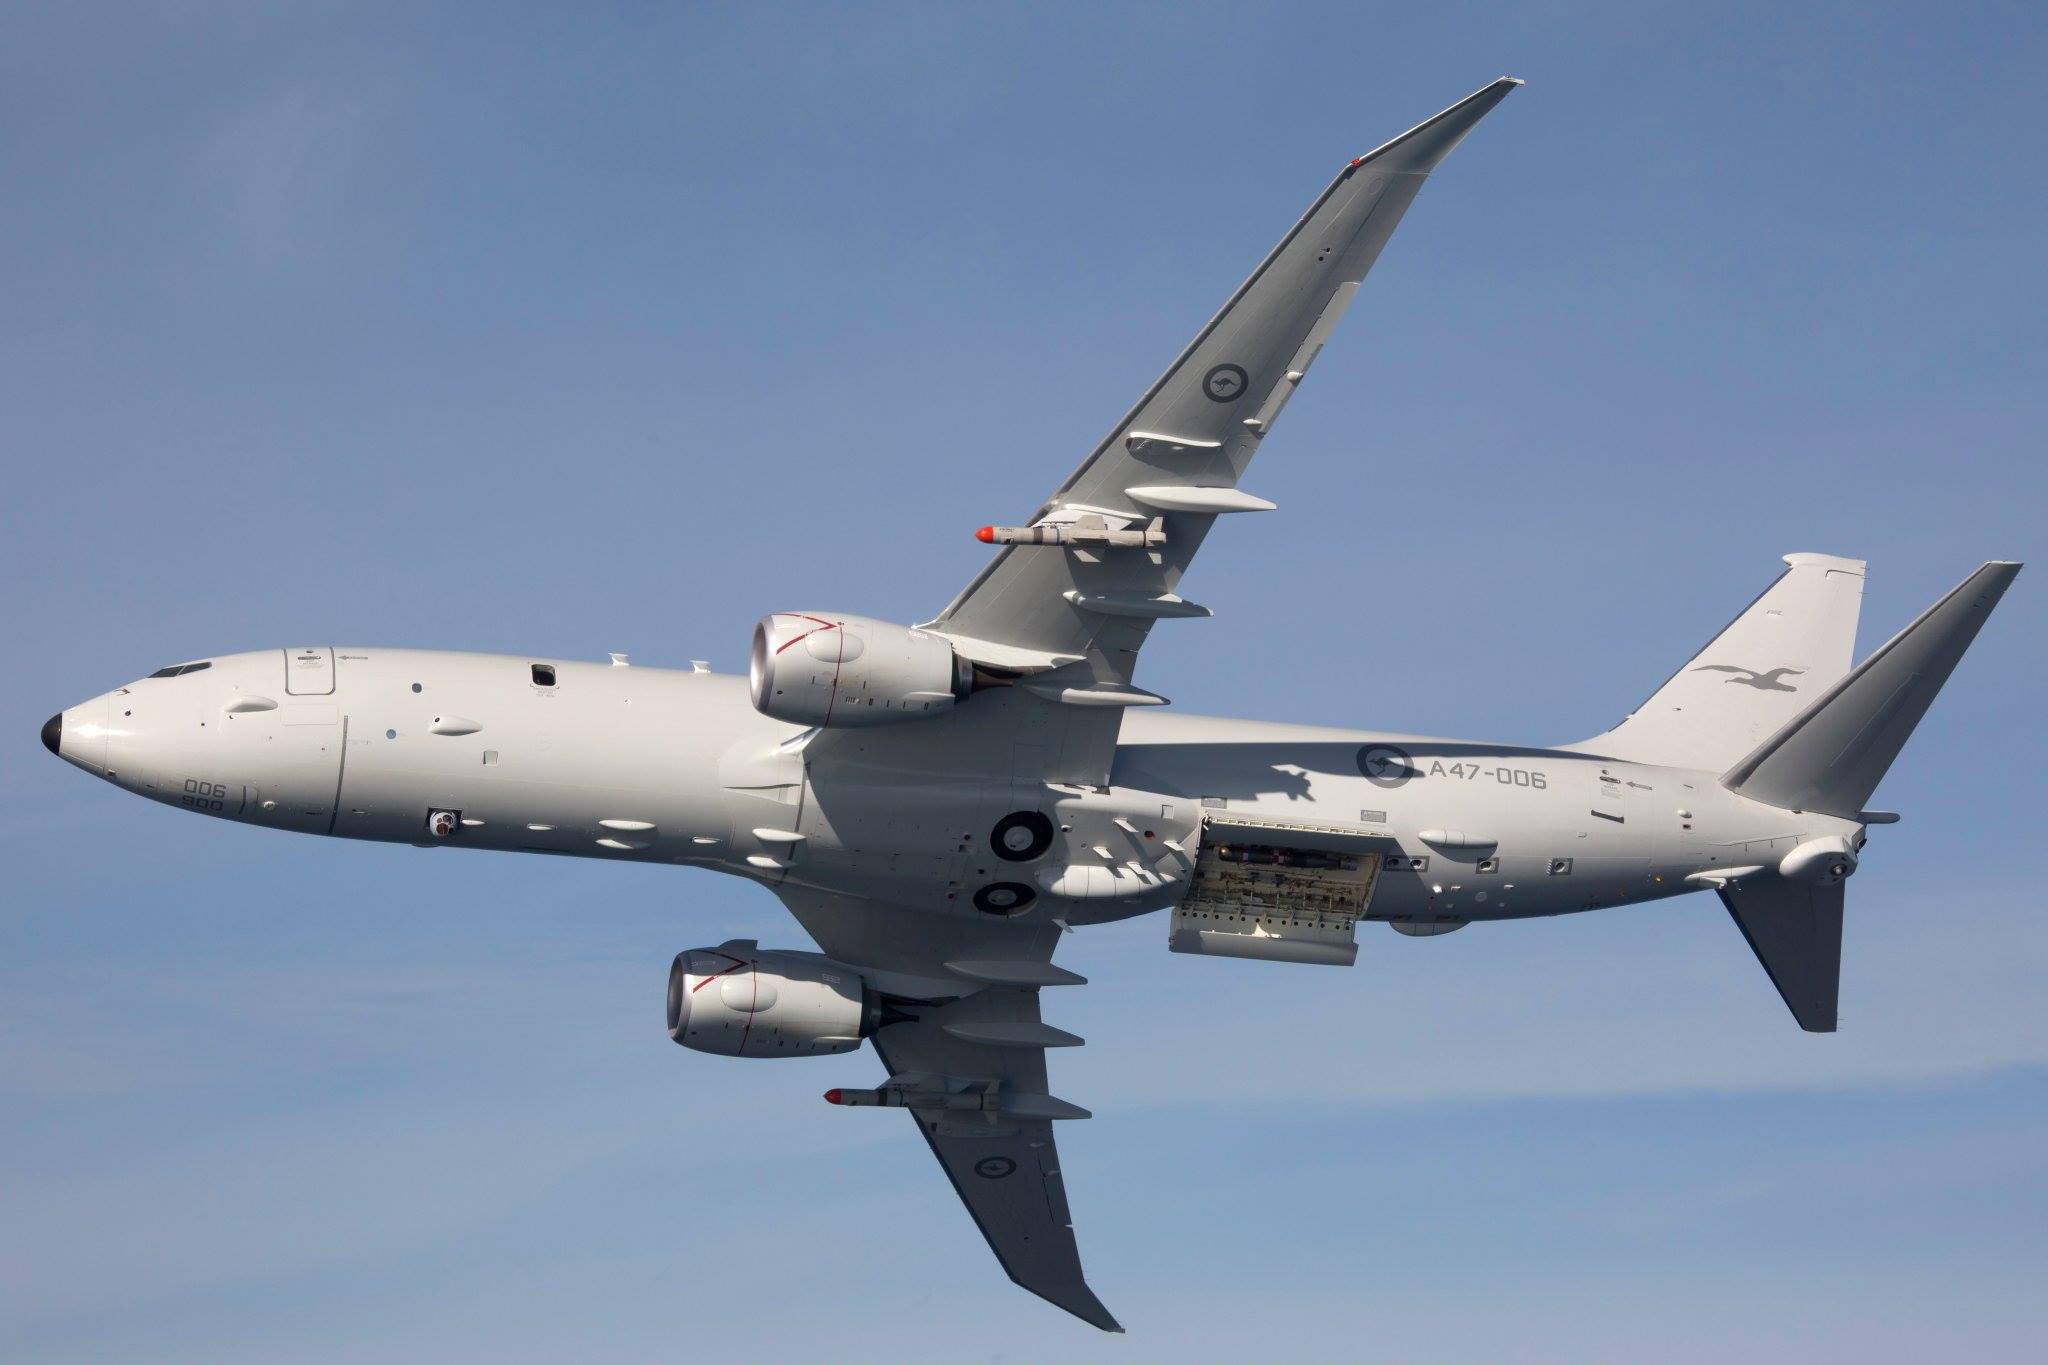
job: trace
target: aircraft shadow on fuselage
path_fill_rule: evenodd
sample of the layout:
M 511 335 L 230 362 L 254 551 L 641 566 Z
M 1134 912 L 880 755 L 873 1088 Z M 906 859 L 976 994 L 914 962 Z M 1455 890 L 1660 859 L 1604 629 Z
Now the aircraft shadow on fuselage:
M 1184 795 L 1227 800 L 1309 800 L 1316 775 L 1344 779 L 1370 777 L 1392 786 L 1426 775 L 1435 767 L 1477 760 L 1557 760 L 1558 752 L 1539 748 L 1406 739 L 1362 743 L 1184 743 L 1128 744 L 1120 748 L 1112 777 L 1113 785 L 1144 790 L 1176 791 Z

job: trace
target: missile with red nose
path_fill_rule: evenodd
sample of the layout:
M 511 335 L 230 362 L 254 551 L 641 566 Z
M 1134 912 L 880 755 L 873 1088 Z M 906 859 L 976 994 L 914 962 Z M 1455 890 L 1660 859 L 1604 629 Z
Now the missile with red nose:
M 1023 527 L 1003 526 L 984 526 L 975 532 L 976 539 L 989 544 L 1094 547 L 1151 547 L 1167 543 L 1161 519 L 1156 518 L 1143 527 L 1112 528 L 1105 524 L 1046 523 Z
M 979 1108 L 983 1097 L 979 1094 L 954 1096 L 938 1092 L 916 1092 L 894 1087 L 878 1089 L 834 1088 L 823 1093 L 827 1103 L 849 1107 L 877 1107 L 942 1108 L 946 1107 Z M 962 1102 L 956 1106 L 949 1106 L 948 1102 L 955 1099 Z

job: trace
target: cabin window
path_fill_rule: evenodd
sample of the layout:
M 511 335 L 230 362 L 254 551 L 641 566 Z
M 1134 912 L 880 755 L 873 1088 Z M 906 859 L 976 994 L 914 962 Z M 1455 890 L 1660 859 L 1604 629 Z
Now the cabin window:
M 541 687 L 554 687 L 557 681 L 556 670 L 554 666 L 545 664 L 532 664 L 531 669 L 531 677 L 533 685 Z

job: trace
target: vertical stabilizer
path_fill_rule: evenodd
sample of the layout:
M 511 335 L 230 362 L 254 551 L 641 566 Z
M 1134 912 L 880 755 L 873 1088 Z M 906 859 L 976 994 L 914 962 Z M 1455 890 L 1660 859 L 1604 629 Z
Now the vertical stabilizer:
M 2021 566 L 2011 562 L 1987 563 L 1725 773 L 1721 781 L 1737 794 L 1775 806 L 1855 820 Z
M 1784 555 L 1787 571 L 1615 729 L 1573 748 L 1636 762 L 1718 771 L 1756 747 L 1812 699 L 1847 673 L 1852 661 L 1866 565 L 1862 561 L 1809 552 Z

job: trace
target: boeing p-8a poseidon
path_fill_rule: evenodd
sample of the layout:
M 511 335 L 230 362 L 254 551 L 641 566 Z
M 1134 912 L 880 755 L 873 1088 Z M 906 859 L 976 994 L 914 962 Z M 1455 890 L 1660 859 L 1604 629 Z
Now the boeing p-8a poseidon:
M 1776 583 L 1614 730 L 1552 750 L 1171 714 L 1132 677 L 1154 622 L 1209 614 L 1177 588 L 1217 519 L 1272 510 L 1239 481 L 1427 175 L 1518 82 L 1503 78 L 1343 168 L 1251 276 L 1027 524 L 979 532 L 1002 549 L 935 619 L 913 628 L 821 609 L 772 613 L 755 630 L 749 677 L 453 652 L 315 646 L 227 655 L 171 666 L 51 718 L 42 737 L 64 759 L 145 797 L 260 826 L 360 839 L 673 863 L 724 870 L 771 888 L 823 951 L 765 950 L 749 939 L 678 954 L 668 984 L 668 1028 L 682 1046 L 745 1059 L 851 1052 L 870 1039 L 889 1074 L 878 1088 L 829 1091 L 833 1103 L 905 1109 L 1013 1280 L 1099 1328 L 1117 1327 L 1081 1274 L 1052 1128 L 1088 1112 L 1050 1092 L 1045 1051 L 1083 1040 L 1041 1019 L 1041 992 L 1082 982 L 1051 961 L 1063 930 L 1169 908 L 1174 951 L 1306 963 L 1349 965 L 1362 919 L 1429 936 L 1481 920 L 1558 915 L 1710 889 L 1718 894 L 1803 1029 L 1835 1027 L 1844 880 L 1856 870 L 1867 827 L 1894 819 L 1864 805 L 2019 566 L 1989 562 L 1884 646 L 1851 667 L 1864 564 L 1826 554 L 1790 554 Z

